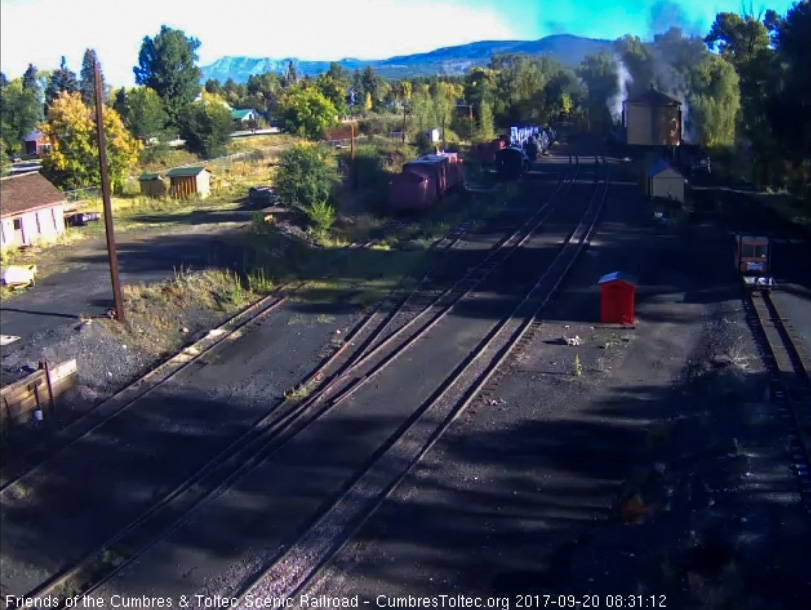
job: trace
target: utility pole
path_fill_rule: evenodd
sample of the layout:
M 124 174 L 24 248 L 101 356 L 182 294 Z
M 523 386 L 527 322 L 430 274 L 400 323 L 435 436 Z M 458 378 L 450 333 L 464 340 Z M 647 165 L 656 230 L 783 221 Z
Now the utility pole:
M 350 145 L 350 182 L 352 190 L 356 190 L 356 183 L 355 160 L 355 136 L 354 123 L 350 123 L 351 134 Z
M 100 64 L 96 60 L 95 67 L 95 82 L 96 116 L 99 151 L 99 158 L 106 234 L 114 302 L 115 319 L 119 322 L 124 322 L 124 314 L 120 283 L 119 279 L 116 248 L 112 215 L 110 185 L 107 170 L 106 147 L 103 118 L 103 104 L 100 73 Z
M 445 126 L 446 122 L 446 118 L 443 114 L 442 123 L 442 135 L 443 151 L 447 148 L 446 143 Z

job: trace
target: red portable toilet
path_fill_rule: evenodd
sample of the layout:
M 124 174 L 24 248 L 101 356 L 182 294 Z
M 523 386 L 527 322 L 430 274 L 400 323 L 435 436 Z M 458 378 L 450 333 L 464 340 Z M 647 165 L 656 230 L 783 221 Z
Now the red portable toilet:
M 637 285 L 636 280 L 623 272 L 615 272 L 602 276 L 598 282 L 601 288 L 601 322 L 605 324 L 615 324 L 630 325 L 634 324 L 635 292 Z

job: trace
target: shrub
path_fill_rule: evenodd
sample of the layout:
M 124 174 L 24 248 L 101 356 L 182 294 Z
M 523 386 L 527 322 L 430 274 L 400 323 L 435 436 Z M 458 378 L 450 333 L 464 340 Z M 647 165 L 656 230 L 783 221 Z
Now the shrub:
M 332 155 L 322 146 L 305 143 L 297 145 L 282 152 L 280 156 L 275 178 L 276 193 L 283 204 L 302 209 L 315 203 L 328 201 L 333 189 L 339 179 Z

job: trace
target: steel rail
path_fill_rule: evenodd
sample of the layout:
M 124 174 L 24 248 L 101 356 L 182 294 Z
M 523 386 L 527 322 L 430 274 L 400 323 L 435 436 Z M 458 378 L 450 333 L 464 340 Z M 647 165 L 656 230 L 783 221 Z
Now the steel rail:
M 269 597 L 277 599 L 292 598 L 338 553 L 449 427 L 483 390 L 494 374 L 521 343 L 522 339 L 536 321 L 537 316 L 555 293 L 593 234 L 608 194 L 608 184 L 606 180 L 599 183 L 580 222 L 552 263 L 509 316 L 497 324 L 439 388 L 367 462 L 311 527 L 289 544 L 284 545 L 285 550 L 257 575 L 249 579 L 233 596 L 230 608 L 243 608 L 242 603 L 248 595 L 257 598 Z M 465 383 L 470 377 L 472 371 L 474 376 L 473 383 Z
M 416 318 L 387 338 L 384 342 L 356 355 L 342 367 L 312 399 L 281 414 L 275 408 L 235 441 L 130 524 L 117 532 L 115 536 L 68 568 L 61 571 L 24 596 L 28 598 L 40 598 L 54 594 L 68 582 L 77 580 L 81 583 L 68 588 L 72 590 L 92 591 L 175 529 L 195 510 L 221 493 L 257 464 L 267 458 L 267 445 L 275 441 L 309 409 L 323 401 L 336 384 L 385 348 L 393 338 L 403 334 Z M 487 274 L 470 286 L 415 335 L 377 366 L 372 373 L 365 376 L 352 385 L 351 392 L 345 392 L 331 402 L 328 409 L 334 408 L 377 374 L 438 323 L 463 296 L 469 293 L 485 278 Z M 509 247 L 509 253 L 503 260 L 528 240 L 549 215 L 544 216 L 541 221 L 526 229 L 545 210 L 567 182 L 564 178 L 544 206 L 511 235 L 497 244 L 486 259 L 473 269 L 481 268 L 499 250 Z M 133 548 L 140 546 L 126 539 L 131 535 L 143 538 L 144 529 L 159 531 L 151 536 L 152 542 L 127 558 L 124 562 L 100 580 L 96 576 L 105 553 L 114 547 Z M 361 333 L 370 328 L 373 317 L 380 312 L 387 297 L 378 306 L 328 360 L 307 378 L 300 387 L 305 387 L 323 375 L 325 369 L 334 362 Z M 322 410 L 272 447 L 274 453 L 306 426 L 326 411 Z M 464 237 L 463 232 L 451 240 L 445 249 L 450 249 Z M 214 486 L 201 484 L 207 477 L 215 478 Z M 575 158 L 575 173 L 568 183 L 573 183 L 579 166 Z M 229 475 L 219 471 L 229 468 L 237 468 Z M 419 313 L 418 318 L 433 307 L 433 303 Z M 439 243 L 458 230 L 451 230 Z M 394 312 L 401 311 L 408 298 Z M 454 292 L 452 287 L 442 295 Z M 381 329 L 372 332 L 373 339 Z M 172 502 L 179 505 L 172 511 Z M 518 236 L 518 242 L 510 244 Z M 171 511 L 171 517 L 163 514 Z M 429 277 L 430 271 L 422 279 Z

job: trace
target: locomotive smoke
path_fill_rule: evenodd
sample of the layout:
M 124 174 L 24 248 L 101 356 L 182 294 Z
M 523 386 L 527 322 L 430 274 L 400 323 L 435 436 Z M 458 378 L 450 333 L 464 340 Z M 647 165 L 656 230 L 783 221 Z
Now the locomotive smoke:
M 607 104 L 613 123 L 617 124 L 621 123 L 623 102 L 627 99 L 630 85 L 633 83 L 633 79 L 629 71 L 622 60 L 618 57 L 614 56 L 617 73 L 617 91 L 613 96 L 608 99 Z

